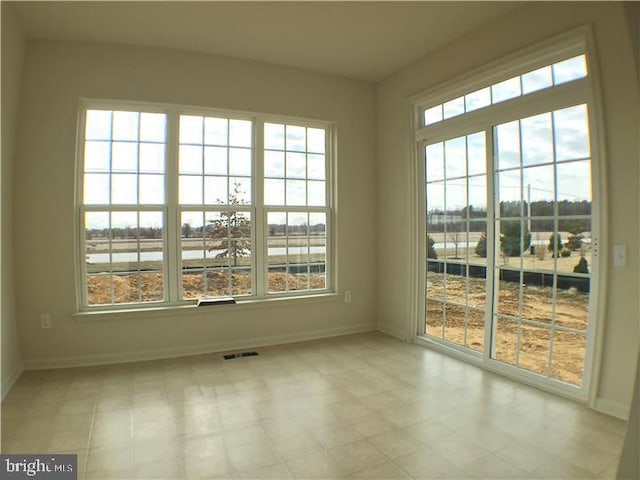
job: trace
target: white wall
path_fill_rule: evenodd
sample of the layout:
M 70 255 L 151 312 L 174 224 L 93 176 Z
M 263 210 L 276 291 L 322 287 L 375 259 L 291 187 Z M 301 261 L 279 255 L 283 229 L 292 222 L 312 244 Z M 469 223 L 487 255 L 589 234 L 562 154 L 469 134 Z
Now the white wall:
M 636 2 L 624 2 L 624 6 L 626 14 L 628 27 L 630 32 L 632 48 L 639 82 L 640 82 L 640 3 Z
M 636 369 L 635 386 L 633 390 L 632 400 L 625 439 L 620 459 L 616 478 L 619 480 L 632 480 L 640 478 L 640 427 L 640 356 L 639 354 Z M 635 52 L 635 56 L 639 95 L 638 96 L 638 109 L 640 112 L 640 5 L 636 2 L 626 2 L 625 6 L 632 44 Z M 640 124 L 637 128 L 639 140 L 640 138 Z M 637 160 L 640 162 L 640 155 Z
M 640 452 L 640 357 L 639 355 L 636 370 L 635 385 L 625 439 L 620 459 L 616 478 L 619 480 L 637 480 L 640 476 L 640 456 L 638 452 Z
M 2 338 L 1 359 L 1 390 L 3 398 L 22 372 L 23 366 L 19 348 L 14 299 L 14 287 L 12 225 L 12 166 L 14 158 L 16 128 L 25 42 L 24 38 L 11 7 L 4 3 L 0 6 L 2 19 L 2 39 L 1 63 L 2 77 L 1 100 L 2 110 L 1 115 L 1 220 L 0 224 L 1 298 L 1 334 Z
M 375 136 L 375 90 L 370 84 L 248 61 L 169 50 L 90 43 L 28 41 L 25 63 L 18 141 L 20 154 L 14 166 L 14 233 L 16 265 L 16 297 L 23 355 L 27 368 L 122 360 L 238 347 L 375 329 Z M 263 308 L 225 307 L 123 316 L 105 315 L 97 321 L 79 322 L 73 316 L 76 310 L 74 268 L 74 168 L 77 105 L 80 97 L 158 102 L 253 111 L 327 120 L 337 123 L 338 145 L 338 288 L 354 292 L 351 305 L 338 300 L 309 303 L 302 301 L 275 303 Z M 39 314 L 51 313 L 54 327 L 47 331 L 39 327 Z
M 638 155 L 638 105 L 632 49 L 623 6 L 619 3 L 559 2 L 537 3 L 533 2 L 510 13 L 461 38 L 393 75 L 379 85 L 377 95 L 378 135 L 378 296 L 379 328 L 400 337 L 410 337 L 415 334 L 416 322 L 411 313 L 411 259 L 410 244 L 412 220 L 410 214 L 412 181 L 409 160 L 410 135 L 408 97 L 535 43 L 572 28 L 589 23 L 593 24 L 600 61 L 607 146 L 608 208 L 606 219 L 611 244 L 626 244 L 629 252 L 628 267 L 608 268 L 605 318 L 598 319 L 605 332 L 601 375 L 598 382 L 598 407 L 618 416 L 627 415 L 630 402 L 638 339 L 639 238 Z

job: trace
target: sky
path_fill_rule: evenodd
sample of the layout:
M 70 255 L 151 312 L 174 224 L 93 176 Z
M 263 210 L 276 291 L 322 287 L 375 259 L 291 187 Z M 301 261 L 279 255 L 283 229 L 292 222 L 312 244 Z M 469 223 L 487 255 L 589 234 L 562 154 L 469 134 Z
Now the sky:
M 533 201 L 572 201 L 591 200 L 590 150 L 588 128 L 588 117 L 586 104 L 571 107 L 495 126 L 496 147 L 495 158 L 497 201 L 517 201 L 521 199 Z M 445 210 L 445 200 L 447 210 L 460 209 L 467 205 L 467 190 L 469 195 L 469 203 L 475 207 L 486 207 L 486 194 L 485 175 L 486 165 L 485 132 L 478 132 L 469 135 L 426 146 L 425 151 L 427 190 L 427 210 Z
M 425 109 L 424 116 L 424 124 L 429 125 L 472 111 L 540 90 L 572 81 L 587 76 L 586 55 L 579 55 L 514 77 L 459 97 L 441 104 Z
M 86 117 L 84 161 L 84 202 L 88 205 L 129 205 L 142 204 L 163 206 L 165 200 L 166 114 L 160 113 L 88 110 Z M 178 186 L 178 202 L 182 205 L 225 205 L 236 201 L 240 204 L 251 205 L 253 190 L 253 122 L 249 120 L 220 118 L 191 115 L 180 115 L 179 125 Z M 272 123 L 264 123 L 264 188 L 266 205 L 326 206 L 326 140 L 325 129 Z M 87 228 L 106 228 L 105 215 L 89 215 L 85 217 Z M 136 226 L 135 215 L 128 215 L 131 228 Z M 118 226 L 125 217 L 120 215 L 118 219 Z M 163 223 L 160 215 L 158 226 Z
M 578 105 L 495 126 L 494 133 L 496 140 L 495 159 L 496 183 L 495 187 L 498 201 L 528 200 L 532 201 L 591 201 L 590 148 L 587 105 Z M 477 208 L 486 208 L 486 146 L 485 132 L 479 132 L 425 146 L 425 173 L 427 185 L 427 211 L 458 210 L 469 204 Z M 579 55 L 506 80 L 425 110 L 425 125 L 436 123 L 461 114 L 587 76 L 586 55 Z

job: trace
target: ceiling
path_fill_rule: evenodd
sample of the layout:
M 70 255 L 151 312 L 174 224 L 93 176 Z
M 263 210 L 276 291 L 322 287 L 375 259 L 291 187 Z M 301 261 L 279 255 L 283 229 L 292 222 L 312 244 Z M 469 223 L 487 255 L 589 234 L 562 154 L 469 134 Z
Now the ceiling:
M 200 2 L 72 2 L 16 2 L 14 6 L 26 36 L 30 38 L 106 42 L 168 48 L 254 60 L 373 82 L 379 81 L 415 60 L 489 21 L 521 5 L 517 2 L 269 2 L 220 2 L 216 1 Z

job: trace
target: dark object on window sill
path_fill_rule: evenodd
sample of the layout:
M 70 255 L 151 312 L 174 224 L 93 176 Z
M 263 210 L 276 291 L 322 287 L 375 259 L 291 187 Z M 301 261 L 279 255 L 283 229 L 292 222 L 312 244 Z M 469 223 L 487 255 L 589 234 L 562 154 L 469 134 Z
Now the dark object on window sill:
M 221 298 L 209 299 L 198 299 L 197 304 L 198 307 L 204 306 L 223 305 L 232 304 L 236 304 L 235 298 L 231 297 L 219 297 Z
M 257 352 L 253 351 L 248 351 L 250 352 L 245 352 L 229 354 L 224 355 L 223 358 L 226 360 L 237 358 L 253 356 L 257 356 L 258 354 Z

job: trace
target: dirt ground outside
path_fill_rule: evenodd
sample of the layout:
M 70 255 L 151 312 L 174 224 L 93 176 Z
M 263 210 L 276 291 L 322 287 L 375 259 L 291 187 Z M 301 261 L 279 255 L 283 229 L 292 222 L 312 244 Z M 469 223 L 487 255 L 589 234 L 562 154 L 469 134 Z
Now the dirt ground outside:
M 519 284 L 511 282 L 500 282 L 498 291 L 496 341 L 495 359 L 543 375 L 576 385 L 581 385 L 587 338 L 581 333 L 553 331 L 549 328 L 514 321 L 501 315 L 509 315 L 550 325 L 555 324 L 585 332 L 588 319 L 588 295 L 573 289 L 557 291 L 555 312 L 553 308 L 552 287 L 523 286 L 521 293 Z M 478 351 L 483 351 L 486 292 L 484 279 L 470 278 L 447 274 L 445 290 L 445 274 L 427 273 L 427 312 L 426 333 Z M 469 306 L 465 317 L 465 307 L 448 302 L 464 305 L 468 296 Z
M 163 300 L 163 275 L 159 273 L 134 273 L 134 274 L 90 276 L 87 281 L 88 293 L 88 301 L 90 305 L 121 304 L 125 303 L 159 301 Z M 240 272 L 230 274 L 226 271 L 207 271 L 206 294 L 211 297 L 235 295 L 247 295 L 251 293 L 251 275 Z M 289 274 L 282 272 L 269 272 L 269 292 L 291 291 L 307 289 L 320 289 L 325 288 L 325 274 Z M 205 278 L 202 272 L 182 275 L 183 299 L 196 299 L 202 297 L 205 292 Z M 113 298 L 111 288 L 111 281 L 113 285 Z

